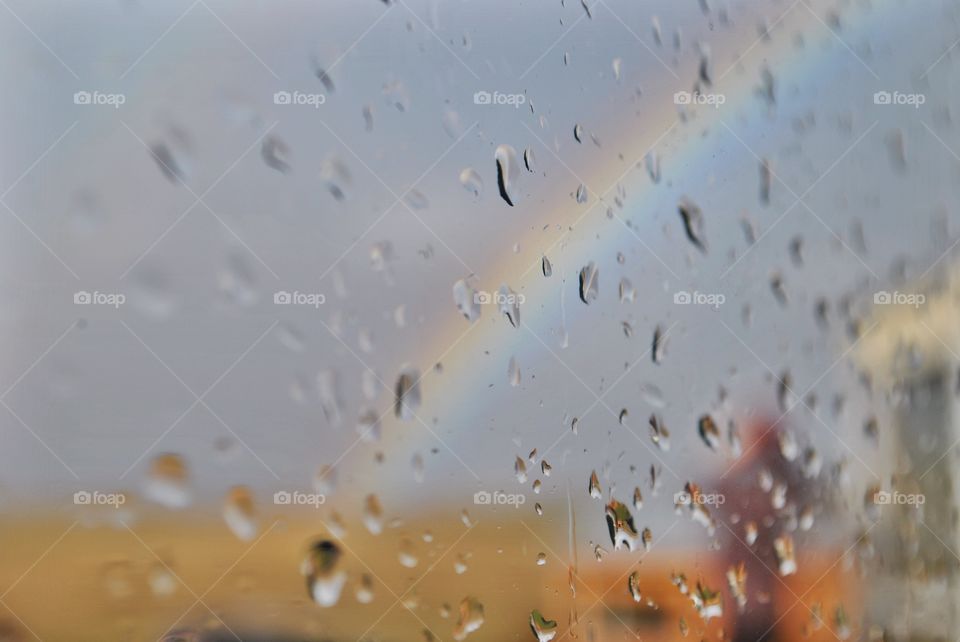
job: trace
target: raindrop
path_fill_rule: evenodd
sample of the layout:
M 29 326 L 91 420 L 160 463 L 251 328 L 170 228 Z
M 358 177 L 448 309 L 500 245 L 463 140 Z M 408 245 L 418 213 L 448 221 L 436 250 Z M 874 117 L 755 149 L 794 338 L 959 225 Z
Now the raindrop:
M 459 180 L 464 189 L 473 194 L 475 198 L 479 198 L 481 196 L 483 189 L 483 181 L 479 173 L 471 167 L 466 167 L 460 173 Z
M 709 448 L 715 451 L 719 448 L 720 440 L 720 434 L 715 422 L 710 415 L 702 415 L 698 422 L 698 429 L 700 437 Z
M 652 342 L 651 351 L 652 359 L 655 364 L 660 364 L 665 356 L 667 343 L 666 337 L 663 333 L 659 324 L 654 331 Z
M 426 195 L 416 189 L 411 189 L 405 196 L 404 200 L 413 210 L 423 210 L 429 208 L 429 201 Z
M 609 534 L 615 550 L 625 547 L 632 552 L 638 544 L 639 536 L 635 527 L 633 517 L 628 510 L 627 506 L 616 500 L 611 500 L 606 507 L 606 518 Z
M 734 596 L 740 613 L 744 612 L 747 601 L 746 585 L 747 575 L 744 562 L 740 562 L 737 566 L 730 566 L 727 571 L 726 575 L 731 592 Z
M 628 589 L 631 597 L 635 603 L 639 603 L 642 598 L 639 582 L 639 574 L 637 571 L 633 571 L 628 578 Z
M 183 508 L 190 504 L 192 498 L 189 486 L 189 474 L 185 463 L 182 457 L 176 454 L 169 453 L 157 456 L 152 462 L 148 474 L 144 491 L 146 497 L 151 500 L 168 508 Z
M 670 434 L 665 425 L 663 425 L 659 417 L 655 414 L 651 414 L 649 421 L 651 441 L 662 451 L 667 452 L 670 448 Z
M 306 576 L 308 593 L 315 603 L 322 607 L 331 607 L 337 603 L 346 580 L 346 572 L 338 568 L 338 562 L 342 554 L 338 546 L 330 540 L 320 540 L 312 545 L 302 567 L 303 574 Z
M 539 642 L 549 642 L 557 635 L 557 622 L 555 621 L 546 619 L 538 610 L 532 610 L 530 618 L 530 623 L 531 629 Z
M 358 602 L 362 604 L 368 604 L 374 601 L 374 585 L 372 575 L 365 573 L 361 575 L 360 580 L 355 590 L 355 597 Z
M 770 163 L 768 159 L 765 158 L 760 161 L 760 201 L 761 205 L 765 206 L 769 205 L 772 174 Z
M 395 416 L 402 420 L 408 421 L 414 418 L 415 414 L 421 403 L 421 398 L 419 386 L 420 375 L 419 370 L 412 366 L 407 365 L 402 368 L 395 387 Z
M 589 196 L 587 188 L 582 184 L 580 184 L 577 189 L 575 198 L 578 204 L 583 204 L 587 202 Z
M 498 289 L 499 309 L 501 314 L 503 314 L 514 328 L 518 328 L 520 324 L 520 311 L 519 307 L 521 298 L 514 291 L 504 284 Z
M 477 293 L 463 278 L 454 283 L 453 288 L 453 296 L 454 302 L 465 319 L 472 323 L 480 318 L 481 314 L 481 308 Z
M 330 156 L 323 161 L 321 165 L 319 175 L 321 180 L 335 199 L 341 202 L 345 197 L 345 187 L 350 184 L 352 179 L 349 170 L 343 162 L 334 156 Z
M 519 387 L 521 380 L 521 371 L 515 357 L 511 357 L 508 367 L 508 381 L 512 387 Z
M 516 151 L 512 146 L 504 144 L 497 147 L 495 151 L 495 158 L 497 170 L 497 176 L 499 192 L 504 201 L 510 206 L 514 206 L 516 196 L 514 187 L 519 175 L 519 170 L 517 166 Z
M 485 618 L 483 605 L 475 598 L 467 596 L 461 601 L 459 607 L 459 618 L 453 632 L 453 638 L 458 641 L 462 641 L 471 633 L 476 631 L 483 625 Z
M 286 173 L 290 170 L 290 166 L 285 159 L 289 154 L 289 148 L 286 143 L 274 136 L 269 136 L 264 139 L 261 148 L 261 156 L 264 161 L 269 167 L 282 173 Z
M 774 539 L 773 545 L 778 561 L 778 569 L 781 576 L 789 576 L 797 572 L 797 566 L 794 554 L 794 543 L 792 537 L 788 534 L 784 534 Z
M 680 200 L 678 206 L 678 210 L 683 222 L 686 234 L 691 243 L 704 254 L 707 250 L 706 242 L 704 236 L 704 223 L 701 209 L 690 200 L 685 197 Z
M 535 157 L 532 148 L 528 147 L 524 151 L 523 157 L 525 168 L 530 172 L 535 172 Z
M 377 495 L 371 494 L 364 499 L 363 520 L 365 526 L 370 533 L 374 535 L 379 535 L 383 529 L 383 511 Z
M 599 481 L 596 471 L 592 471 L 589 481 L 589 488 L 588 488 L 590 497 L 596 499 L 600 499 L 602 496 L 602 492 Z
M 241 541 L 250 541 L 254 539 L 258 531 L 258 527 L 255 517 L 254 501 L 250 489 L 244 486 L 234 486 L 228 493 L 223 508 L 223 517 L 230 531 Z
M 185 180 L 185 171 L 175 157 L 172 151 L 168 145 L 158 141 L 150 146 L 150 152 L 152 157 L 165 177 L 170 181 L 176 184 L 182 184 Z
M 515 459 L 515 465 L 514 467 L 517 480 L 521 484 L 526 482 L 527 478 L 527 474 L 526 463 L 521 457 L 517 456 Z
M 591 261 L 589 264 L 581 269 L 579 277 L 579 293 L 581 300 L 586 304 L 588 304 L 596 299 L 598 295 L 599 282 L 598 284 L 599 271 L 595 263 Z

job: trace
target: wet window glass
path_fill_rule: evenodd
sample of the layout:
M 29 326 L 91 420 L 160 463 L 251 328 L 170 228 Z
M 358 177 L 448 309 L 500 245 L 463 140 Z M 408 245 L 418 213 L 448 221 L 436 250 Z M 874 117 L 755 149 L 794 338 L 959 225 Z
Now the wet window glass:
M 0 0 L 2 162 L 0 166 L 0 346 L 0 641 L 421 641 L 574 640 L 855 641 L 953 640 L 960 630 L 958 488 L 960 359 L 960 140 L 955 122 L 960 6 L 950 0 L 546 0 L 539 2 L 440 0 L 105 0 L 94 2 Z

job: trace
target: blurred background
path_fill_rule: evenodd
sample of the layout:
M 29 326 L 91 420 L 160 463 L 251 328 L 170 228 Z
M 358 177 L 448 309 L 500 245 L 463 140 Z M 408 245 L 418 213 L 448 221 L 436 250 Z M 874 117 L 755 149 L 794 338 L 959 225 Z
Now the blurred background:
M 851 0 L 508 1 L 0 0 L 2 103 L 0 377 L 0 640 L 676 640 L 954 640 L 959 630 L 957 489 L 960 298 L 957 263 L 960 145 L 954 120 L 960 12 L 954 1 Z

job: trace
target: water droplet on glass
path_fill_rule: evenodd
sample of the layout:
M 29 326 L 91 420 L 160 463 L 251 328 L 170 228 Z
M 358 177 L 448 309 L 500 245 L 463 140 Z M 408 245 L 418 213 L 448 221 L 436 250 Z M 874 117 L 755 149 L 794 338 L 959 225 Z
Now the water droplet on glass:
M 520 324 L 520 309 L 519 307 L 521 299 L 515 292 L 506 285 L 501 285 L 498 290 L 499 308 L 501 314 L 503 314 L 514 328 L 518 328 Z
M 508 366 L 508 371 L 507 373 L 509 382 L 512 387 L 518 387 L 521 382 L 521 371 L 519 365 L 514 357 L 511 357 Z
M 471 167 L 466 167 L 460 173 L 459 180 L 464 189 L 473 194 L 475 198 L 479 198 L 482 194 L 483 190 L 483 181 L 479 173 Z
M 555 621 L 546 619 L 538 610 L 532 610 L 530 618 L 530 623 L 531 629 L 536 637 L 538 642 L 549 642 L 557 635 L 557 622 Z
M 253 496 L 249 488 L 242 486 L 236 486 L 229 491 L 223 507 L 223 517 L 230 531 L 241 541 L 250 541 L 254 539 L 258 531 L 258 526 L 256 520 Z
M 588 488 L 590 497 L 596 499 L 600 499 L 602 496 L 602 492 L 599 481 L 596 471 L 592 471 L 589 481 L 589 486 Z
M 329 540 L 320 540 L 312 545 L 304 562 L 301 569 L 307 580 L 308 593 L 315 603 L 322 607 L 331 607 L 337 603 L 347 578 L 346 572 L 338 568 L 338 563 L 342 554 L 339 547 L 333 542 Z
M 483 624 L 485 620 L 483 605 L 476 598 L 467 596 L 461 601 L 459 607 L 459 618 L 453 632 L 453 638 L 458 641 L 462 641 L 471 633 L 479 629 Z
M 606 518 L 609 534 L 615 550 L 625 547 L 632 552 L 639 543 L 639 536 L 634 524 L 633 516 L 631 515 L 627 506 L 616 500 L 611 500 L 606 507 Z
M 581 269 L 579 277 L 579 294 L 580 298 L 586 305 L 592 301 L 596 300 L 599 292 L 599 271 L 595 263 L 591 261 L 589 264 Z
M 263 141 L 261 148 L 261 156 L 264 161 L 269 167 L 282 173 L 286 173 L 290 170 L 290 166 L 285 158 L 289 156 L 289 148 L 285 142 L 274 136 L 267 136 Z
M 183 508 L 190 504 L 192 497 L 189 487 L 189 475 L 187 467 L 182 457 L 176 454 L 169 453 L 157 456 L 151 463 L 144 490 L 145 497 L 168 508 Z
M 639 574 L 637 571 L 633 571 L 628 578 L 628 590 L 631 597 L 635 603 L 639 603 L 642 598 L 639 582 Z
M 689 241 L 701 252 L 706 253 L 707 249 L 706 241 L 704 235 L 704 222 L 702 212 L 700 208 L 688 198 L 683 197 L 678 204 L 678 211 L 683 222 L 686 235 Z
M 517 165 L 516 151 L 512 146 L 504 144 L 497 147 L 495 151 L 495 158 L 497 173 L 497 180 L 500 195 L 508 205 L 514 206 L 516 202 L 515 186 L 519 176 L 519 169 Z
M 395 386 L 395 416 L 400 419 L 408 421 L 413 419 L 421 401 L 419 385 L 420 375 L 419 370 L 412 366 L 407 365 L 402 369 Z
M 377 496 L 372 493 L 365 498 L 363 512 L 363 522 L 368 531 L 374 535 L 379 535 L 383 529 L 383 512 L 382 507 Z
M 468 284 L 465 279 L 460 279 L 453 284 L 453 296 L 454 302 L 461 314 L 471 323 L 480 318 L 481 314 L 481 306 L 477 295 L 477 291 Z

